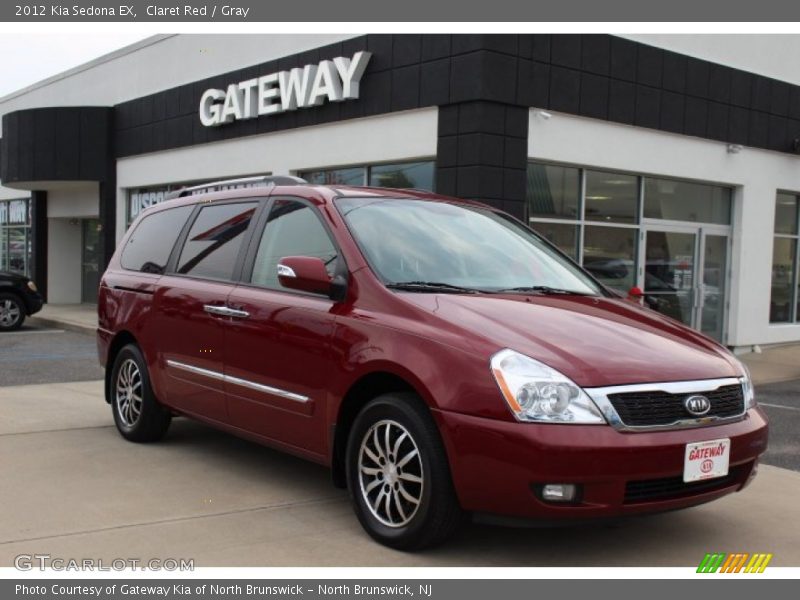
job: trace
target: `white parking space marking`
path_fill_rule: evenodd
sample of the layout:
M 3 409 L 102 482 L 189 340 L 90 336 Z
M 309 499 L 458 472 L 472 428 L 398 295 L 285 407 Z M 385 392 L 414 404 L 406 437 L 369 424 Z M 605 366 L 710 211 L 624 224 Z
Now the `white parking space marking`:
M 758 403 L 761 407 L 762 406 L 785 409 L 787 410 L 800 411 L 800 408 L 782 405 L 760 402 Z
M 2 337 L 15 335 L 36 334 L 62 333 L 66 330 L 52 329 L 33 329 L 29 330 L 25 330 L 9 332 L 2 333 Z

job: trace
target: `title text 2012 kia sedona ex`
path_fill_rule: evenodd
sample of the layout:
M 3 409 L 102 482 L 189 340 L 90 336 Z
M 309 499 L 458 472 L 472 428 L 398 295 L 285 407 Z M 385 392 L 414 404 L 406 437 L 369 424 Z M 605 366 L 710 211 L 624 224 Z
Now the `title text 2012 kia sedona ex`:
M 130 441 L 149 442 L 164 437 L 173 416 L 184 415 L 331 467 L 335 484 L 348 488 L 358 520 L 374 539 L 398 549 L 422 548 L 446 540 L 467 514 L 533 521 L 580 520 L 657 512 L 697 505 L 743 489 L 754 476 L 759 455 L 767 448 L 767 420 L 756 404 L 748 371 L 726 348 L 679 323 L 615 294 L 518 221 L 482 204 L 410 190 L 312 186 L 289 176 L 188 188 L 177 197 L 145 210 L 130 227 L 103 277 L 99 297 L 98 355 L 106 368 L 106 396 L 119 432 Z

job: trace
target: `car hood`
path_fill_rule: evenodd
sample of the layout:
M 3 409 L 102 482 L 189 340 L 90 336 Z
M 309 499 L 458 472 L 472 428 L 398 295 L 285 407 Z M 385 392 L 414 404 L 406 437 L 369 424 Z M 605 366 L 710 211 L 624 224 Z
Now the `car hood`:
M 598 387 L 626 384 L 720 378 L 742 375 L 737 360 L 722 346 L 676 321 L 622 299 L 577 296 L 423 294 L 403 293 L 405 299 L 439 319 L 447 321 L 440 326 L 459 329 L 466 340 L 491 353 L 504 348 L 509 348 L 534 358 L 558 370 L 583 387 Z
M 0 279 L 8 281 L 19 282 L 23 282 L 27 281 L 27 277 L 19 274 L 0 270 Z

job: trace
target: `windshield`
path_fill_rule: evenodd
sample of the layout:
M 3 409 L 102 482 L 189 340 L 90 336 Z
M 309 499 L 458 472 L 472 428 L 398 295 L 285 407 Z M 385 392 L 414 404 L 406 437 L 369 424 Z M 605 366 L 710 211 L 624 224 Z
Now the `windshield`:
M 600 287 L 577 267 L 531 232 L 499 214 L 486 209 L 464 205 L 408 199 L 365 198 L 340 198 L 335 202 L 370 265 L 386 285 L 397 287 L 408 284 L 407 288 L 441 287 L 443 291 L 505 291 L 554 292 L 596 295 L 601 294 Z

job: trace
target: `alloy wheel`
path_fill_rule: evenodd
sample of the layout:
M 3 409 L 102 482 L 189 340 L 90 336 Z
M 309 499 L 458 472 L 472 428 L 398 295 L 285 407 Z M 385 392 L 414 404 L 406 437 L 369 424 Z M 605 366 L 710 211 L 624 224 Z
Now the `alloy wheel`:
M 21 315 L 21 310 L 18 304 L 12 300 L 6 299 L 0 302 L 0 325 L 7 328 L 13 327 L 18 321 Z
M 142 409 L 142 378 L 140 370 L 136 362 L 131 359 L 127 359 L 120 365 L 117 376 L 115 399 L 117 412 L 121 422 L 127 427 L 133 427 L 139 419 Z
M 358 465 L 360 489 L 364 502 L 374 517 L 384 525 L 394 528 L 403 527 L 411 521 L 419 509 L 425 484 L 422 460 L 416 443 L 408 430 L 397 421 L 385 419 L 374 423 L 363 437 L 358 456 Z

